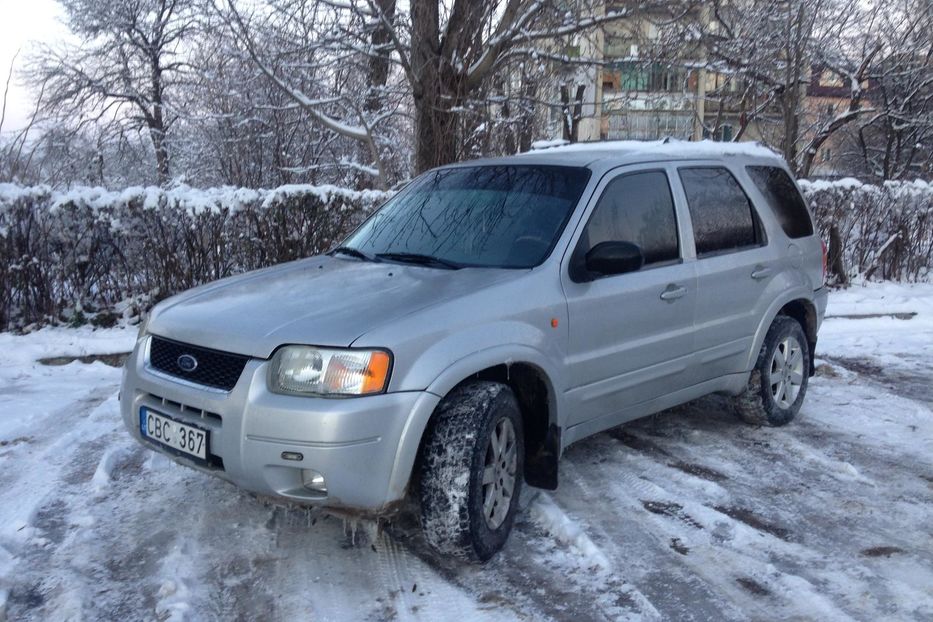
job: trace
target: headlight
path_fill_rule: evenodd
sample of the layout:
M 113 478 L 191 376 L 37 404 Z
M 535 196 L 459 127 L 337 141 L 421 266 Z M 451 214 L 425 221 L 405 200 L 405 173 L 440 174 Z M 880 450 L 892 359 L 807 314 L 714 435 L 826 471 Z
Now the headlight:
M 389 353 L 382 350 L 354 350 L 319 348 L 308 346 L 286 346 L 277 350 L 271 361 L 269 385 L 272 391 L 287 394 L 346 396 L 371 394 L 383 392 L 387 384 L 391 361 Z

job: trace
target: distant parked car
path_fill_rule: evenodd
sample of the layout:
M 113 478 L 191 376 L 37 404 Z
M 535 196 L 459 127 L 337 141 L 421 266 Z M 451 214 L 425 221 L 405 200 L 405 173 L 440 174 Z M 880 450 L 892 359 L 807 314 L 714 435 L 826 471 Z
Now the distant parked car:
M 328 254 L 217 281 L 168 299 L 154 308 L 124 369 L 121 416 L 135 439 L 186 464 L 255 492 L 310 504 L 374 514 L 391 512 L 410 494 L 419 502 L 425 539 L 439 551 L 466 559 L 487 560 L 503 546 L 512 527 L 523 482 L 549 490 L 558 486 L 558 461 L 565 447 L 589 435 L 715 392 L 733 395 L 739 416 L 755 425 L 784 425 L 796 416 L 806 393 L 818 331 L 825 309 L 825 254 L 807 207 L 784 161 L 763 147 L 673 142 L 582 145 L 442 167 L 419 176 Z

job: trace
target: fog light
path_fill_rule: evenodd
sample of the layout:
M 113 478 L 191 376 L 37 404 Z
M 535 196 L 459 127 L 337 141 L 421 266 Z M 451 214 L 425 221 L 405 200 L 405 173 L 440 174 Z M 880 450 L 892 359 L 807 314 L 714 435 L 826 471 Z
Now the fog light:
M 308 469 L 302 469 L 302 473 L 303 485 L 308 489 L 316 492 L 325 493 L 327 492 L 324 476 L 316 471 Z

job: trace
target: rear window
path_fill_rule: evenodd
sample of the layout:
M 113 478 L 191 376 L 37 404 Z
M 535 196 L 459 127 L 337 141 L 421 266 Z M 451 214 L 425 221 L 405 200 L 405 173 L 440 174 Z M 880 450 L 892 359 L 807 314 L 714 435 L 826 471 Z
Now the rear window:
M 746 170 L 757 188 L 763 195 L 786 235 L 791 238 L 799 238 L 811 236 L 814 232 L 812 222 L 803 199 L 787 172 L 778 167 L 760 166 L 747 166 Z
M 751 204 L 744 191 L 730 172 L 721 167 L 680 168 L 679 173 L 686 196 L 693 227 L 697 255 L 702 256 L 738 250 L 759 244 L 761 238 Z

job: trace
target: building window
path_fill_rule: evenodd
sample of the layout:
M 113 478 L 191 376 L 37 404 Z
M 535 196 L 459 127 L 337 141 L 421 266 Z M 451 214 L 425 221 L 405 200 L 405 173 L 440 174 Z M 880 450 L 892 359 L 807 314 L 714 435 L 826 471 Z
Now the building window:
M 638 58 L 638 46 L 631 37 L 607 34 L 605 38 L 604 49 L 604 54 L 607 59 L 620 58 Z
M 825 70 L 820 73 L 818 82 L 819 86 L 840 88 L 844 86 L 843 82 L 840 76 L 831 71 Z
M 671 67 L 656 63 L 650 64 L 626 61 L 613 64 L 620 74 L 620 89 L 624 91 L 647 92 L 681 92 L 685 90 L 687 74 L 685 68 Z
M 606 137 L 611 140 L 625 139 L 644 140 L 656 140 L 661 138 L 670 137 L 687 140 L 693 135 L 694 113 L 682 112 L 628 111 L 610 113 L 607 118 Z

